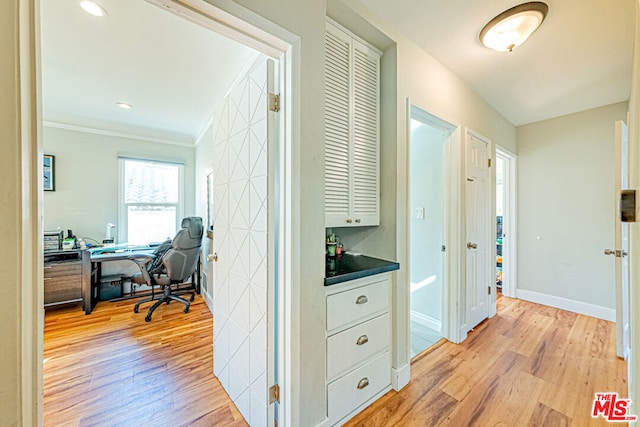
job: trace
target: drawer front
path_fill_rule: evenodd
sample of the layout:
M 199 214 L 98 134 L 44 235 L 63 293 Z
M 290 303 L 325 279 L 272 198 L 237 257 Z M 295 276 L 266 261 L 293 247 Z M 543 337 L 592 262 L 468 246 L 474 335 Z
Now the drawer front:
M 381 281 L 357 288 L 327 296 L 327 330 L 332 330 L 364 318 L 378 312 L 388 310 L 389 300 L 390 280 L 384 277 Z
M 44 278 L 51 278 L 68 276 L 77 275 L 81 274 L 82 270 L 82 263 L 77 261 L 71 262 L 56 262 L 48 263 L 44 265 Z
M 82 276 L 80 273 L 75 275 L 48 277 L 44 277 L 44 305 L 62 302 L 82 299 Z
M 328 416 L 332 423 L 337 422 L 388 386 L 390 385 L 391 370 L 390 352 L 386 352 L 379 357 L 350 373 L 329 384 L 327 388 L 328 397 Z
M 353 327 L 327 338 L 327 376 L 330 380 L 336 376 L 343 373 L 359 364 L 363 361 L 376 353 L 383 351 L 389 348 L 390 342 L 390 317 L 388 313 L 376 318 L 375 318 Z

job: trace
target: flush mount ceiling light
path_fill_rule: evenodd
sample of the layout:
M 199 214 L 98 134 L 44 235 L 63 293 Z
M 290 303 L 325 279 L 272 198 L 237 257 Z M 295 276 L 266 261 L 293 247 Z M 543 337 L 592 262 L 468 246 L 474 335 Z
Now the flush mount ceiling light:
M 133 109 L 133 106 L 127 103 L 123 102 L 117 102 L 116 105 L 123 109 L 129 110 Z
M 101 17 L 106 16 L 107 14 L 106 10 L 96 2 L 89 0 L 82 0 L 79 5 L 88 13 L 94 16 Z
M 542 2 L 528 2 L 509 9 L 501 13 L 486 24 L 480 33 L 479 38 L 483 45 L 494 50 L 502 52 L 510 52 L 517 47 L 526 41 L 533 32 L 541 25 L 547 14 L 548 10 L 548 6 Z

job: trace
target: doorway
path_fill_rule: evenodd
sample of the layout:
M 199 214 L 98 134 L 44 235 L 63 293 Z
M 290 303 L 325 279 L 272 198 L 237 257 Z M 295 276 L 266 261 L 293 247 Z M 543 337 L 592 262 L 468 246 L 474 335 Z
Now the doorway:
M 516 245 L 516 217 L 515 213 L 516 205 L 516 155 L 497 145 L 496 150 L 496 275 L 496 287 L 504 296 L 515 297 Z
M 448 184 L 450 139 L 455 127 L 412 105 L 410 114 L 409 189 L 410 217 L 409 221 L 410 283 L 410 357 L 412 358 L 430 347 L 444 336 L 443 325 L 446 314 L 445 296 L 447 292 L 446 255 L 448 221 L 446 213 L 448 208 L 447 188 Z
M 264 183 L 264 192 L 268 190 L 272 198 L 267 201 L 266 197 L 259 201 L 262 208 L 269 211 L 269 224 L 260 224 L 265 226 L 265 234 L 270 233 L 264 242 L 264 265 L 270 275 L 262 284 L 266 294 L 263 301 L 270 306 L 261 307 L 269 312 L 260 319 L 268 323 L 269 332 L 265 331 L 268 340 L 265 344 L 264 361 L 271 364 L 269 371 L 259 379 L 263 382 L 252 386 L 257 394 L 267 396 L 267 390 L 259 390 L 260 385 L 268 386 L 279 383 L 279 375 L 284 376 L 288 373 L 283 359 L 275 359 L 272 353 L 267 355 L 267 351 L 289 355 L 287 348 L 276 339 L 280 332 L 290 326 L 290 320 L 284 312 L 280 313 L 275 311 L 275 305 L 290 306 L 283 297 L 288 294 L 289 281 L 284 277 L 289 277 L 288 271 L 289 263 L 276 267 L 276 263 L 287 261 L 281 257 L 277 257 L 277 253 L 282 253 L 283 245 L 290 245 L 291 231 L 288 226 L 278 227 L 276 223 L 280 218 L 272 213 L 275 204 L 283 211 L 283 215 L 289 215 L 291 204 L 288 191 L 291 178 L 291 161 L 288 157 L 290 150 L 289 143 L 292 137 L 291 130 L 292 123 L 288 123 L 285 130 L 284 125 L 284 117 L 271 120 L 283 128 L 282 132 L 274 134 L 277 139 L 274 144 L 278 149 L 268 152 L 269 163 L 264 162 L 262 170 L 266 182 L 268 174 L 268 183 Z M 293 54 L 291 46 L 284 47 L 286 43 L 252 27 L 248 24 L 243 23 L 242 37 L 238 34 L 236 38 L 245 41 L 251 39 L 251 47 L 281 62 L 278 65 L 280 87 L 287 91 L 287 100 L 291 95 L 291 77 L 294 67 L 283 62 L 286 54 L 289 60 Z M 190 21 L 196 21 L 206 27 L 214 27 L 213 20 L 217 20 L 215 25 L 220 26 L 220 22 L 230 19 L 222 11 L 218 17 L 214 17 L 215 11 L 207 4 L 206 11 L 197 11 L 197 6 L 187 9 L 170 0 L 148 1 L 159 5 L 163 9 L 171 11 L 190 25 L 197 25 Z M 239 22 L 225 23 L 225 35 L 233 34 Z M 253 424 L 273 425 L 274 421 L 263 418 L 249 421 Z M 263 417 L 255 405 L 251 408 L 251 416 Z M 281 413 L 290 418 L 289 408 L 281 405 Z M 272 98 L 263 93 L 262 104 L 266 106 Z M 266 406 L 270 406 L 269 410 L 273 412 L 273 405 L 264 398 L 261 403 Z M 282 272 L 282 277 L 275 275 L 276 270 Z M 285 102 L 281 102 L 280 105 L 284 113 Z M 263 146 L 264 157 L 267 158 L 267 150 Z M 277 287 L 282 287 L 281 293 L 276 292 Z M 244 370 L 249 371 L 248 360 Z M 203 21 L 211 21 L 210 25 L 203 24 Z M 283 52 L 273 46 L 283 47 Z M 248 412 L 242 414 L 249 420 Z M 205 212 L 198 212 L 202 216 L 207 216 Z M 254 246 L 245 249 L 253 251 Z M 255 92 L 251 87 L 251 97 Z M 281 169 L 275 167 L 276 162 Z M 43 64 L 37 64 L 40 69 Z M 273 199 L 277 194 L 278 200 Z M 249 205 L 252 210 L 251 199 Z M 38 333 L 43 333 L 39 328 Z M 286 388 L 283 394 L 287 393 Z

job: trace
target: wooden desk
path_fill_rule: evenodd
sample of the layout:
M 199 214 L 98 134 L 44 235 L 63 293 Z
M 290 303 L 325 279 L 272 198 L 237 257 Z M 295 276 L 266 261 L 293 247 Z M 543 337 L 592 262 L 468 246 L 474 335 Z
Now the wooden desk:
M 136 247 L 128 249 L 120 249 L 116 247 L 114 248 L 98 248 L 103 252 L 90 251 L 92 250 L 83 251 L 83 274 L 82 284 L 83 294 L 83 308 L 86 314 L 90 314 L 93 308 L 99 299 L 99 293 L 100 283 L 102 276 L 102 262 L 129 260 L 133 262 L 133 259 L 142 259 L 152 257 L 155 248 L 147 247 Z M 197 293 L 200 293 L 200 262 L 198 262 L 198 266 L 192 277 L 192 282 Z M 149 296 L 147 295 L 137 295 L 136 297 Z
M 113 251 L 106 248 L 100 248 L 101 252 L 83 251 L 87 253 L 86 260 L 83 256 L 83 279 L 82 283 L 83 289 L 83 308 L 86 314 L 90 314 L 92 310 L 99 298 L 99 289 L 102 276 L 102 262 L 129 260 L 153 257 L 154 248 L 126 249 L 122 250 L 113 247 Z

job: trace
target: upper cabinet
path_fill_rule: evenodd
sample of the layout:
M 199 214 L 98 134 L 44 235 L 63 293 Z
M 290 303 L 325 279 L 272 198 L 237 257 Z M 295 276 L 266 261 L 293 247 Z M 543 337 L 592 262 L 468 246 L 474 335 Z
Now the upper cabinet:
M 332 21 L 327 21 L 326 26 L 325 53 L 325 79 L 326 89 L 325 120 L 325 203 L 326 227 L 363 226 L 379 225 L 379 122 L 380 110 L 379 101 L 380 61 L 381 53 L 375 48 L 365 43 Z

